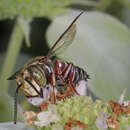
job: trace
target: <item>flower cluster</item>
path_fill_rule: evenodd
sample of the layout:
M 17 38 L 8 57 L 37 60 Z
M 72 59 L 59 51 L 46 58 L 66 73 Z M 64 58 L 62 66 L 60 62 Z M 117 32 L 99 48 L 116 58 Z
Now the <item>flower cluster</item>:
M 111 100 L 110 99 L 109 103 L 105 103 L 97 99 L 94 103 L 91 98 L 92 97 L 82 96 L 75 96 L 62 101 L 58 101 L 55 105 L 53 104 L 48 103 L 48 109 L 46 103 L 44 103 L 46 110 L 43 110 L 39 113 L 35 113 L 35 115 L 32 111 L 30 114 L 30 119 L 27 113 L 28 112 L 23 113 L 26 114 L 26 121 L 27 123 L 35 126 L 36 127 L 46 130 L 88 130 L 92 129 L 97 130 L 95 129 L 104 130 L 112 129 L 115 130 L 128 130 L 130 127 L 130 101 L 124 102 L 124 101 L 120 104 Z

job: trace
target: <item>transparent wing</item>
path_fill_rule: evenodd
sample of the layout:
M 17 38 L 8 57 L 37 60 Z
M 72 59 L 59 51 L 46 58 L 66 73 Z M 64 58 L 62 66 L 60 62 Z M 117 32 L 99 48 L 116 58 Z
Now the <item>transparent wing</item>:
M 73 24 L 71 27 L 65 34 L 62 38 L 61 40 L 60 38 L 60 42 L 59 40 L 55 47 L 51 53 L 51 56 L 55 54 L 57 54 L 65 50 L 72 42 L 76 34 L 76 24 Z
M 49 51 L 47 57 L 54 56 L 52 55 L 57 54 L 62 51 L 66 49 L 72 42 L 75 36 L 76 32 L 76 26 L 75 22 L 83 12 L 81 12 L 72 22 L 70 25 L 65 31 L 54 44 L 50 50 Z

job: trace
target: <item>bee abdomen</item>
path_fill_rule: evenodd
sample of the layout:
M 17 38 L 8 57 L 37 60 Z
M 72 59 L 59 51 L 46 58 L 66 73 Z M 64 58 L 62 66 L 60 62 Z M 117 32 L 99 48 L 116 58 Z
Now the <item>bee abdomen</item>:
M 76 86 L 76 85 L 79 81 L 84 80 L 86 81 L 90 78 L 86 71 L 85 71 L 81 68 L 77 66 L 76 66 L 71 63 L 60 61 L 56 61 L 55 64 L 55 71 L 60 73 L 57 74 L 56 72 L 56 81 L 58 85 L 63 85 L 63 82 L 59 79 L 58 75 L 61 75 L 65 82 L 68 84 L 70 79 L 71 79 L 75 86 Z
M 73 80 L 74 84 L 76 81 L 76 83 L 82 80 L 88 81 L 86 80 L 90 79 L 90 76 L 87 74 L 88 73 L 81 68 L 77 66 L 75 66 L 75 72 Z

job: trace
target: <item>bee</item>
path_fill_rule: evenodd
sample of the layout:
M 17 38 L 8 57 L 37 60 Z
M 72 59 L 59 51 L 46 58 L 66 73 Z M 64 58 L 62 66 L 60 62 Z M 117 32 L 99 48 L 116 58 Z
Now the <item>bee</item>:
M 15 94 L 14 115 L 14 124 L 16 124 L 17 116 L 17 99 L 19 88 L 27 98 L 27 99 L 32 105 L 36 106 L 40 106 L 43 102 L 43 101 L 50 100 L 50 102 L 55 104 L 57 99 L 58 100 L 68 97 L 74 94 L 81 95 L 85 95 L 86 87 L 85 83 L 89 78 L 89 76 L 86 71 L 79 67 L 74 65 L 73 63 L 68 63 L 70 62 L 63 61 L 56 59 L 57 60 L 52 60 L 52 58 L 58 51 L 71 44 L 75 36 L 76 32 L 76 26 L 75 22 L 83 12 L 81 12 L 72 22 L 66 30 L 61 35 L 58 39 L 53 45 L 46 56 L 38 56 L 34 58 L 25 65 L 25 66 L 10 77 L 9 76 L 8 80 L 12 80 L 15 79 L 16 81 L 17 86 Z

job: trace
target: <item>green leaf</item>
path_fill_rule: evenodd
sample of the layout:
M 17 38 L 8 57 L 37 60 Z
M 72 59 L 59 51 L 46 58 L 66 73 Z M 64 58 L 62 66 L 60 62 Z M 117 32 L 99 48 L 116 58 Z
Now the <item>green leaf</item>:
M 119 2 L 123 5 L 128 8 L 130 8 L 130 0 L 116 0 Z
M 0 122 L 11 121 L 13 125 L 14 113 L 14 102 L 12 98 L 10 96 L 0 89 Z M 18 115 L 17 113 L 18 117 L 18 120 L 23 120 L 22 111 L 21 107 L 18 105 Z M 1 130 L 1 125 L 0 128 Z
M 100 0 L 97 7 L 95 8 L 101 11 L 104 11 L 106 8 L 107 10 L 107 8 L 112 2 L 112 0 Z
M 0 81 L 1 85 L 0 88 L 1 88 L 6 91 L 8 89 L 9 81 L 8 83 L 7 78 L 10 74 L 11 75 L 15 62 L 20 50 L 22 44 L 23 32 L 22 32 L 20 27 L 17 22 L 17 19 L 14 27 L 13 32 L 10 39 L 8 48 L 6 54 L 5 60 L 3 65 L 2 67 L 2 71 L 0 77 Z
M 107 7 L 109 7 L 112 2 L 112 0 L 100 0 L 96 1 L 92 0 L 75 0 L 71 3 L 75 5 L 76 4 L 78 8 L 78 5 L 85 7 L 86 6 L 85 10 L 86 9 L 89 7 L 87 6 L 92 7 L 93 7 L 98 10 L 103 11 L 107 9 Z
M 4 76 L 5 81 L 8 82 L 8 87 L 5 89 L 7 94 L 8 92 L 10 96 L 11 95 L 13 97 L 14 97 L 17 85 L 15 80 L 7 80 L 8 76 L 9 77 L 24 66 L 27 61 L 32 58 L 31 56 L 23 54 L 19 53 L 21 54 L 17 57 L 16 61 L 17 61 L 14 65 L 15 67 L 11 73 L 11 74 L 6 76 L 5 78 Z M 30 105 L 27 100 L 23 93 L 21 92 L 19 92 L 18 99 L 18 104 L 20 104 L 23 109 L 24 110 L 30 107 Z M 0 74 L 2 77 L 1 72 L 2 68 L 2 64 L 5 58 L 5 54 L 1 54 L 0 57 Z M 2 89 L 3 88 L 2 84 L 0 84 L 0 88 Z M 5 101 L 6 100 L 0 100 L 2 101 L 1 102 L 3 101 L 3 105 Z M 12 121 L 13 119 L 13 114 L 11 117 Z M 14 105 L 14 101 L 13 104 L 11 101 L 12 105 Z M 18 110 L 19 112 L 19 109 Z
M 117 99 L 124 88 L 128 89 L 127 98 L 130 98 L 130 94 L 129 96 L 128 93 L 130 93 L 130 72 L 129 74 L 130 66 L 130 62 L 129 58 L 130 54 L 130 32 L 128 28 L 123 24 L 113 17 L 104 13 L 93 11 L 89 12 L 86 12 L 81 16 L 77 22 L 77 34 L 75 39 L 71 45 L 69 46 L 67 50 L 62 53 L 61 52 L 58 56 L 63 59 L 69 61 L 73 62 L 74 64 L 79 66 L 83 68 L 90 74 L 91 78 L 88 82 L 89 87 L 101 98 L 105 100 L 108 99 Z M 47 35 L 48 40 L 50 47 L 53 44 L 69 25 L 72 21 L 80 12 L 75 10 L 70 11 L 64 15 L 56 18 L 55 19 L 49 29 Z
M 126 25 L 130 28 L 130 23 L 129 20 L 130 22 L 130 17 L 128 17 L 130 13 L 130 9 L 128 8 L 123 8 L 122 13 L 122 18 Z
M 46 16 L 50 18 L 51 18 L 60 13 L 62 13 L 66 10 L 65 9 L 64 7 L 68 5 L 73 1 L 71 0 L 52 0 L 54 1 L 48 0 L 14 0 L 16 1 L 12 0 L 0 0 L 0 19 L 9 18 L 13 18 L 17 16 L 22 16 L 20 17 L 26 18 L 39 17 Z
M 94 7 L 98 6 L 99 2 L 95 1 L 85 0 L 75 0 L 71 3 L 73 4 L 86 6 L 90 6 Z
M 31 47 L 30 38 L 29 39 L 30 31 L 30 23 L 31 19 L 27 19 L 29 20 L 19 17 L 18 18 L 18 23 L 21 28 L 21 29 L 23 32 L 25 38 L 25 42 L 27 46 L 27 47 Z

